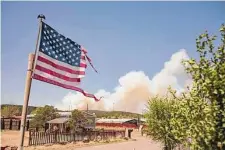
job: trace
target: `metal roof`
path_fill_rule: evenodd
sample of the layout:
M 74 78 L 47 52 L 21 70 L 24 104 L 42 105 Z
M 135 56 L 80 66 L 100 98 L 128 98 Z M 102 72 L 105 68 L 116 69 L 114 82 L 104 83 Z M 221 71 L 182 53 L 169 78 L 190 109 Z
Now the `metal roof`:
M 56 112 L 59 113 L 60 116 L 68 116 L 72 115 L 72 112 L 70 111 L 66 111 L 68 112 Z M 81 111 L 85 114 L 83 115 L 87 115 L 95 117 L 95 114 L 92 114 L 88 112 L 84 111 Z
M 96 119 L 96 123 L 122 123 L 133 120 L 135 119 L 98 119 L 97 121 Z
M 56 112 L 59 113 L 60 116 L 69 116 L 73 114 L 70 112 Z
M 140 121 L 146 122 L 147 120 L 145 118 L 141 118 Z
M 31 114 L 27 115 L 27 117 L 34 117 L 36 115 L 34 114 Z
M 67 123 L 65 122 L 69 121 L 70 118 L 58 118 L 48 121 L 47 122 L 47 123 L 56 124 Z
M 90 113 L 86 111 L 81 111 L 85 114 L 83 115 L 88 115 L 94 117 L 96 117 L 96 114 L 94 113 Z

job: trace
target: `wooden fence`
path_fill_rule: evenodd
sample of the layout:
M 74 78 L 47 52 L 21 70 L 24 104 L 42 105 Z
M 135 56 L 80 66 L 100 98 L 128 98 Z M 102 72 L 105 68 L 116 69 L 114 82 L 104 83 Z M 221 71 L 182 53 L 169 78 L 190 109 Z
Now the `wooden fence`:
M 30 130 L 29 133 L 29 145 L 40 145 L 52 143 L 60 143 L 78 141 L 83 141 L 87 136 L 90 141 L 98 140 L 96 141 L 111 139 L 109 138 L 124 137 L 125 135 L 125 131 L 89 131 L 85 133 L 74 133 L 56 132 L 51 133 L 45 132 L 39 132 Z
M 1 118 L 1 130 L 20 130 L 21 122 L 21 120 L 20 119 L 10 118 Z M 26 127 L 27 132 L 29 129 L 29 120 L 27 120 Z

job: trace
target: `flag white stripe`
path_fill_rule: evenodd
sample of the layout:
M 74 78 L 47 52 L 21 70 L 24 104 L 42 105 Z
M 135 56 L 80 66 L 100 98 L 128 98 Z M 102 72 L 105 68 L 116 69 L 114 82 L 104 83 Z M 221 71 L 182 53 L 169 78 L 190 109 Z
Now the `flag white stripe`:
M 43 67 L 52 71 L 66 76 L 72 78 L 83 78 L 85 75 L 74 74 L 61 70 L 54 67 L 50 65 L 40 61 L 37 61 L 37 64 L 35 64 Z M 85 67 L 84 69 L 83 67 L 81 71 L 85 71 Z
M 66 63 L 62 62 L 50 57 L 47 55 L 39 51 L 38 55 L 44 58 L 49 60 L 50 61 L 55 63 L 56 64 L 70 69 L 78 71 L 85 71 L 86 68 L 82 67 L 78 67 L 70 65 Z M 81 60 L 82 65 L 83 64 L 86 64 L 86 58 L 85 60 Z M 83 57 L 84 55 L 84 53 L 82 52 Z
M 48 79 L 53 80 L 60 83 L 71 86 L 74 86 L 75 87 L 80 85 L 80 83 L 76 82 L 72 82 L 61 79 L 46 73 L 38 70 L 36 70 L 35 69 L 34 74 L 36 74 Z

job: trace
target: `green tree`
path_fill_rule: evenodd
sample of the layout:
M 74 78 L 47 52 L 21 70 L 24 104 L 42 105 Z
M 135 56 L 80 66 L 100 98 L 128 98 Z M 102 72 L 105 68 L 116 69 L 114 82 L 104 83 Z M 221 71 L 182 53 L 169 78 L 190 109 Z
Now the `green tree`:
M 12 117 L 16 115 L 20 115 L 21 113 L 19 112 L 21 112 L 19 108 L 19 107 L 11 105 L 7 105 L 9 106 L 4 106 L 1 111 L 1 116 L 8 117 Z
M 200 56 L 200 60 L 191 59 L 187 61 L 184 61 L 184 66 L 186 67 L 186 71 L 190 74 L 193 80 L 193 85 L 189 92 L 185 93 L 182 97 L 176 97 L 174 91 L 171 91 L 175 98 L 179 103 L 173 106 L 173 111 L 172 115 L 171 124 L 173 127 L 173 133 L 177 139 L 183 141 L 186 145 L 190 145 L 192 149 L 207 150 L 225 149 L 225 83 L 225 49 L 224 51 L 225 43 L 225 27 L 223 24 L 220 29 L 221 35 L 221 42 L 219 47 L 215 48 L 214 44 L 214 40 L 216 40 L 216 36 L 211 36 L 206 32 L 200 35 L 196 40 L 197 51 Z M 190 139 L 189 143 L 187 139 Z
M 187 72 L 192 75 L 193 83 L 192 94 L 197 97 L 201 101 L 203 101 L 209 105 L 210 109 L 204 111 L 208 111 L 207 115 L 211 115 L 212 120 L 210 120 L 210 124 L 204 132 L 208 132 L 208 136 L 203 140 L 207 141 L 206 144 L 211 146 L 211 149 L 225 149 L 225 25 L 223 24 L 220 29 L 221 39 L 219 47 L 214 46 L 214 41 L 216 40 L 216 36 L 210 36 L 207 31 L 196 39 L 197 50 L 200 56 L 200 61 L 193 59 L 185 62 L 187 63 L 186 68 Z M 212 124 L 214 128 L 210 128 Z M 199 145 L 202 141 L 199 141 Z M 205 123 L 208 121 L 204 122 Z
M 88 120 L 85 116 L 83 112 L 76 109 L 75 108 L 72 112 L 71 118 L 68 123 L 68 124 L 71 128 L 73 131 L 79 131 L 84 128 L 85 124 L 88 123 Z
M 171 150 L 176 146 L 179 141 L 177 141 L 172 133 L 172 127 L 170 124 L 172 108 L 172 105 L 176 104 L 175 103 L 175 101 L 166 96 L 167 97 L 162 97 L 157 96 L 153 97 L 148 101 L 147 110 L 145 114 L 146 122 L 148 127 L 147 130 L 147 134 L 151 136 L 153 139 L 154 140 L 159 141 L 163 143 L 165 143 L 165 147 L 167 150 Z
M 177 97 L 176 98 L 174 90 L 173 92 L 171 91 L 176 101 L 175 105 L 172 106 L 172 110 L 170 124 L 172 127 L 172 131 L 171 131 L 175 138 L 177 140 L 184 145 L 190 147 L 190 148 L 196 150 L 194 149 L 201 150 L 199 149 L 207 150 L 211 148 L 211 146 L 209 143 L 209 138 L 214 131 L 213 124 L 213 118 L 211 114 L 211 106 L 203 99 L 197 96 L 194 89 L 193 88 L 190 92 L 182 94 L 184 95 Z
M 34 117 L 31 121 L 31 126 L 34 127 L 45 127 L 45 123 L 48 121 L 56 118 L 60 116 L 59 115 L 57 112 L 57 109 L 56 109 L 52 106 L 45 105 L 44 107 L 39 107 L 33 111 L 32 112 L 33 115 L 34 113 Z

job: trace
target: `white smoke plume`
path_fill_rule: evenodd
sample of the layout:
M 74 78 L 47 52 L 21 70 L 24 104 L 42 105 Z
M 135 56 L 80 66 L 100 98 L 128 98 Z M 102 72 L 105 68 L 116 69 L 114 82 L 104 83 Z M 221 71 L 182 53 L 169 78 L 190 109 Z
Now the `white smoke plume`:
M 60 109 L 68 110 L 69 105 L 71 105 L 73 110 L 74 108 L 81 109 L 86 109 L 88 103 L 89 109 L 96 110 L 118 110 L 141 113 L 144 108 L 147 101 L 149 97 L 157 94 L 162 95 L 166 93 L 168 87 L 170 86 L 180 92 L 184 90 L 186 86 L 191 84 L 191 79 L 187 75 L 181 62 L 184 59 L 189 59 L 189 57 L 184 49 L 182 49 L 172 55 L 169 61 L 164 63 L 164 68 L 151 79 L 142 71 L 131 71 L 119 78 L 118 83 L 119 81 L 118 85 L 112 93 L 108 92 L 103 89 L 99 90 L 95 95 L 98 97 L 105 96 L 100 102 L 96 102 L 92 99 L 86 98 L 82 94 L 69 92 L 63 99 L 60 103 L 56 104 L 56 107 Z

